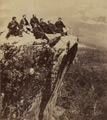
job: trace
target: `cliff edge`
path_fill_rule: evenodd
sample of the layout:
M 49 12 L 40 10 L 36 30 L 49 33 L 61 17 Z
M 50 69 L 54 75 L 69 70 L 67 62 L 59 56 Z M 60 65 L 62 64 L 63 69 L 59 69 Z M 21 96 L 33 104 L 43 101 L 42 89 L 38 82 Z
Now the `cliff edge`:
M 41 39 L 35 40 L 33 36 L 34 35 L 29 35 L 25 34 L 23 38 L 16 37 L 12 37 L 7 40 L 3 39 L 3 35 L 0 36 L 1 41 L 0 46 L 0 52 L 1 74 L 1 92 L 2 98 L 1 96 L 2 101 L 1 116 L 2 120 L 56 120 L 55 113 L 56 99 L 57 101 L 58 92 L 60 91 L 60 87 L 62 83 L 63 78 L 73 61 L 75 57 L 77 51 L 78 45 L 78 41 L 76 37 L 71 35 L 69 36 L 65 36 L 61 37 L 59 34 L 47 36 L 51 39 L 48 45 L 45 40 L 39 40 Z

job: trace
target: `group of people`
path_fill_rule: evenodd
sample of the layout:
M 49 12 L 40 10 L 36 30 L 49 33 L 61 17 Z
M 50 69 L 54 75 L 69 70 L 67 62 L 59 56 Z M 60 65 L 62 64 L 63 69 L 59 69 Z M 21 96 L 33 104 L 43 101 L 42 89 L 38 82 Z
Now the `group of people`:
M 12 21 L 10 23 L 9 21 L 8 27 L 9 31 L 6 36 L 7 40 L 10 36 L 10 35 L 19 36 L 19 37 L 23 37 L 23 32 L 27 32 L 25 33 L 29 34 L 29 32 L 32 32 L 34 35 L 36 39 L 42 38 L 40 39 L 47 39 L 45 40 L 49 41 L 49 38 L 45 35 L 48 34 L 53 34 L 60 33 L 62 36 L 67 35 L 67 32 L 64 32 L 63 28 L 67 28 L 66 27 L 62 21 L 61 17 L 60 19 L 59 17 L 58 20 L 54 25 L 51 21 L 52 20 L 48 20 L 46 24 L 46 21 L 45 23 L 42 17 L 39 22 L 38 17 L 37 19 L 36 15 L 33 15 L 29 23 L 26 17 L 26 15 L 23 15 L 21 20 L 19 24 L 17 21 L 17 18 L 16 17 L 12 17 Z

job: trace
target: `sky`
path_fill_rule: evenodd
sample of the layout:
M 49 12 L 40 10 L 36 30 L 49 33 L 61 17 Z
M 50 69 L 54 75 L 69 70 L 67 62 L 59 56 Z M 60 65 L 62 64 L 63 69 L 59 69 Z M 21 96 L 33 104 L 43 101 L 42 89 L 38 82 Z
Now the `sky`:
M 10 21 L 12 16 L 17 16 L 19 20 L 21 18 L 23 14 L 26 14 L 28 18 L 29 19 L 33 16 L 31 15 L 35 13 L 39 18 L 42 17 L 45 19 L 54 18 L 59 16 L 63 17 L 64 16 L 68 16 L 72 14 L 70 14 L 74 9 L 77 12 L 81 11 L 86 9 L 87 11 L 87 13 L 86 11 L 87 16 L 93 16 L 104 15 L 105 17 L 107 10 L 107 0 L 0 0 L 0 19 L 4 19 L 4 21 L 3 21 L 4 23 L 8 21 Z M 89 9 L 90 9 L 89 12 L 88 9 Z M 7 18 L 5 19 L 3 18 Z

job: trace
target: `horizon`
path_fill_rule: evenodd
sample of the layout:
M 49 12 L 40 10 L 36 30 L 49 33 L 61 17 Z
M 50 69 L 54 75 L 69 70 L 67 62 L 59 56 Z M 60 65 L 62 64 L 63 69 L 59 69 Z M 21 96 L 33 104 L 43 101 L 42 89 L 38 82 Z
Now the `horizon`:
M 28 21 L 29 21 L 32 16 L 32 14 L 36 14 L 38 19 L 43 18 L 46 23 L 49 19 L 54 23 L 57 19 L 58 17 L 62 17 L 63 21 L 66 26 L 70 28 L 70 34 L 74 35 L 80 38 L 81 41 L 88 43 L 95 44 L 93 45 L 97 44 L 98 48 L 100 46 L 106 47 L 107 49 L 107 43 L 106 41 L 107 37 L 106 32 L 107 34 L 107 12 L 106 14 L 107 8 L 107 1 L 105 0 L 68 0 L 64 1 L 58 0 L 43 0 L 45 1 L 39 0 L 32 0 L 25 2 L 25 0 L 21 1 L 22 0 L 0 0 L 0 15 L 1 13 L 0 20 L 0 27 L 1 29 L 5 27 L 7 28 L 8 23 L 9 23 L 14 15 L 15 17 L 16 15 L 18 23 L 21 19 L 23 14 L 26 14 Z
M 107 9 L 107 4 L 106 0 L 72 0 L 68 0 L 64 1 L 60 0 L 43 0 L 45 1 L 39 0 L 31 0 L 26 2 L 26 0 L 20 1 L 22 0 L 0 0 L 0 12 L 1 16 L 0 18 L 3 22 L 3 24 L 2 25 L 6 23 L 11 20 L 12 16 L 15 16 L 19 19 L 17 20 L 21 19 L 22 15 L 25 14 L 26 14 L 28 19 L 30 19 L 34 13 L 36 14 L 38 18 L 51 19 L 49 18 L 56 19 L 58 17 L 68 17 L 72 18 L 72 16 L 76 16 L 79 17 L 79 15 L 78 14 L 83 11 L 85 11 L 84 12 L 86 16 L 91 18 L 101 16 L 107 17 L 106 11 Z

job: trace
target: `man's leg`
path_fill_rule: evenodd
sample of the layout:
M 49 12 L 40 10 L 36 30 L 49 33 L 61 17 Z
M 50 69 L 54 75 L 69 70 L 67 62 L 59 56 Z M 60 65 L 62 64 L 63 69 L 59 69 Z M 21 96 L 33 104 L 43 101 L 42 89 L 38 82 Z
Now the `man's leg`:
M 64 36 L 65 36 L 65 34 L 63 30 L 64 29 L 60 29 L 61 35 Z
M 65 35 L 67 36 L 68 35 L 66 31 Z
M 54 34 L 55 33 L 53 29 L 49 26 L 48 29 L 48 34 Z
M 23 31 L 19 30 L 19 37 L 23 37 L 22 32 Z
M 47 43 L 49 43 L 49 39 L 44 33 L 42 36 L 42 39 L 46 39 L 47 41 Z
M 16 30 L 14 33 L 15 36 L 24 37 L 22 35 L 22 31 L 20 30 Z
M 49 38 L 45 35 L 46 34 L 41 32 L 39 33 L 34 33 L 35 38 L 37 39 L 41 38 L 39 39 L 46 39 L 48 44 L 49 40 Z
M 13 30 L 9 30 L 9 31 L 6 36 L 7 40 L 13 32 L 11 31 Z
M 63 37 L 64 36 L 64 32 L 59 29 L 56 29 L 56 33 L 60 33 Z

